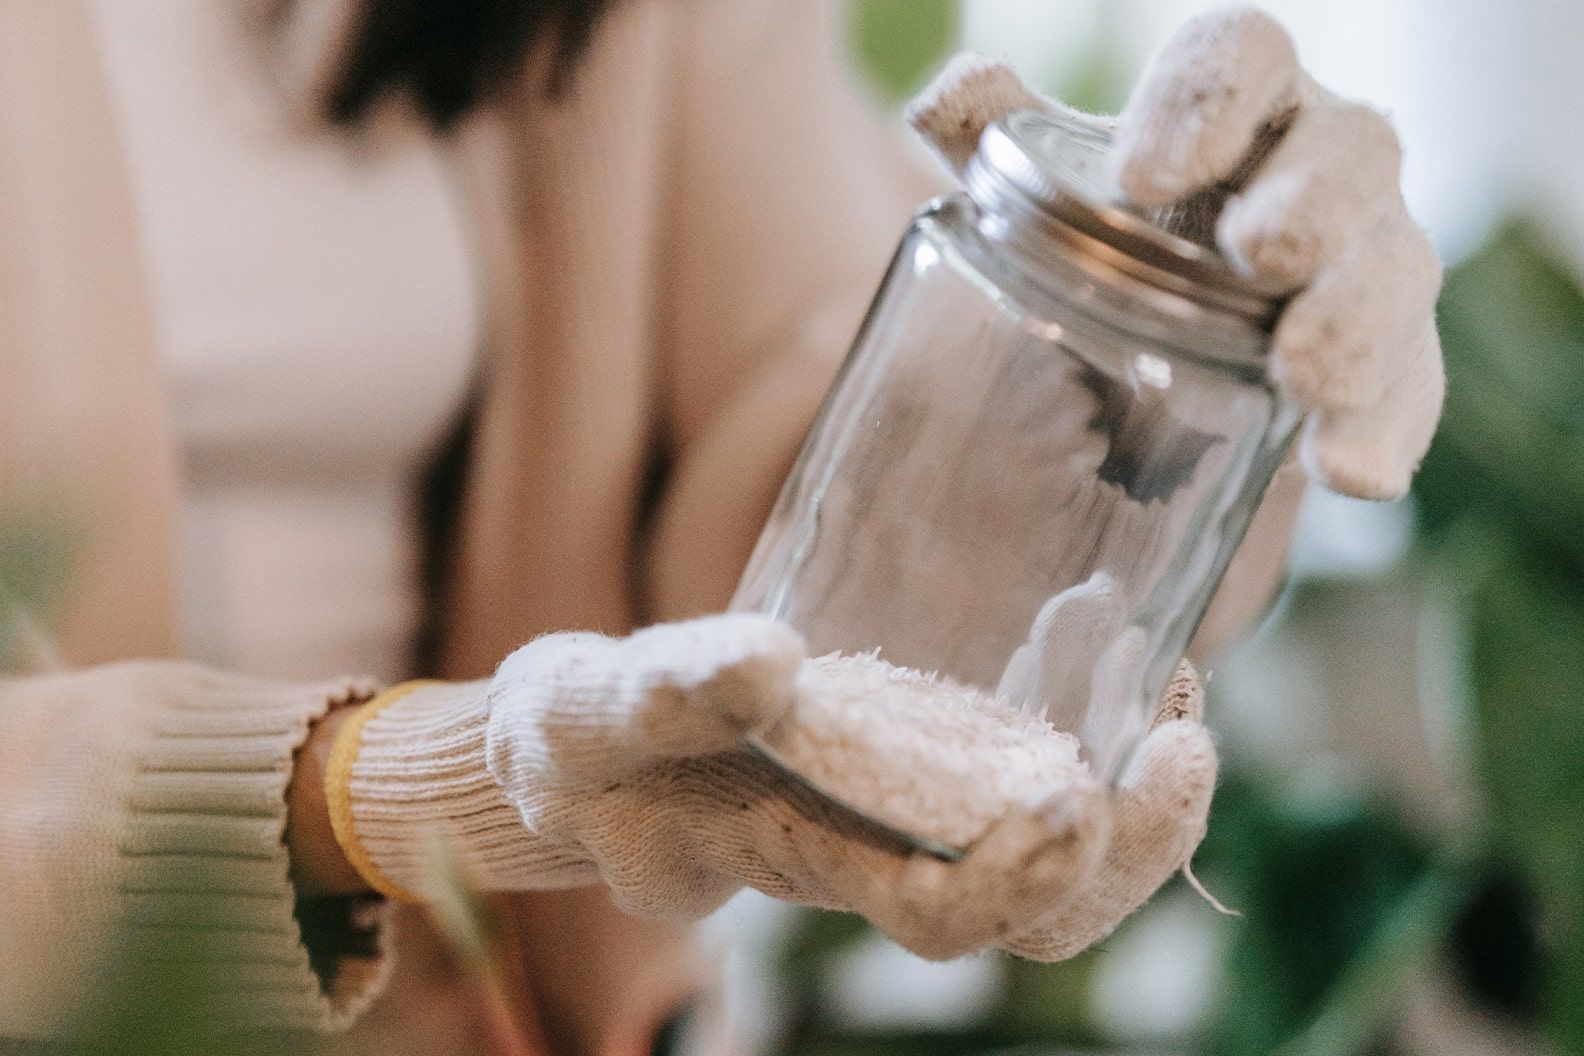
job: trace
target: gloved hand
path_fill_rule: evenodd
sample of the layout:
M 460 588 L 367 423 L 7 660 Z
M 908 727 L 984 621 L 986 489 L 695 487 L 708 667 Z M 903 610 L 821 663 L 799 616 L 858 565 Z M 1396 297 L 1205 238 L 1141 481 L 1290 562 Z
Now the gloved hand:
M 1235 173 L 1271 120 L 1292 114 L 1287 132 L 1221 213 L 1214 235 L 1222 251 L 1239 268 L 1277 280 L 1296 291 L 1274 330 L 1272 374 L 1290 395 L 1311 410 L 1298 451 L 1312 477 L 1333 490 L 1363 498 L 1390 499 L 1403 495 L 1435 429 L 1445 389 L 1441 353 L 1433 312 L 1442 270 L 1431 245 L 1409 216 L 1399 191 L 1400 145 L 1386 118 L 1366 106 L 1340 99 L 1315 83 L 1299 65 L 1292 41 L 1279 24 L 1258 10 L 1229 6 L 1185 23 L 1152 61 L 1119 118 L 1089 117 L 1033 92 L 1007 66 L 967 54 L 952 61 L 909 109 L 909 120 L 960 173 L 988 123 L 1025 108 L 1058 111 L 1115 128 L 1115 171 L 1122 193 L 1142 206 L 1164 207 Z
M 442 841 L 481 885 L 506 891 L 606 884 L 618 905 L 635 913 L 690 918 L 711 912 L 745 884 L 791 902 L 859 912 L 899 943 L 927 957 L 945 958 L 996 945 L 1042 959 L 1068 956 L 1103 936 L 1184 863 L 1203 832 L 1216 767 L 1214 748 L 1200 724 L 1198 682 L 1186 667 L 1172 685 L 1153 730 L 1117 794 L 1086 780 L 1055 789 L 1037 809 L 1012 812 L 993 825 L 961 861 L 949 863 L 902 846 L 890 835 L 790 781 L 742 746 L 743 739 L 796 707 L 794 685 L 805 656 L 800 638 L 782 625 L 754 616 L 726 615 L 650 628 L 622 640 L 581 633 L 546 635 L 512 654 L 489 683 L 434 684 L 387 696 L 344 727 L 327 775 L 328 799 L 350 808 L 339 833 L 349 858 L 381 891 L 418 898 L 435 882 L 434 853 Z

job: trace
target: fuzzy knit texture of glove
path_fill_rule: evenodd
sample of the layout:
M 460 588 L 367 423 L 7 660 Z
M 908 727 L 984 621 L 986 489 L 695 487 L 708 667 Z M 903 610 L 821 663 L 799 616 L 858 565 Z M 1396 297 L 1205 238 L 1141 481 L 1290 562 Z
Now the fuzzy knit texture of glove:
M 804 645 L 785 625 L 749 615 L 725 615 L 649 628 L 622 640 L 578 632 L 545 636 L 514 652 L 490 682 L 421 686 L 372 711 L 361 727 L 348 785 L 356 846 L 375 885 L 396 896 L 426 897 L 441 875 L 434 867 L 440 846 L 481 886 L 503 890 L 545 889 L 603 882 L 623 909 L 640 914 L 694 919 L 715 909 L 746 884 L 788 902 L 859 912 L 899 943 L 925 956 L 941 959 L 995 946 L 1044 960 L 1070 956 L 1106 935 L 1183 864 L 1202 836 L 1216 769 L 1215 749 L 1201 724 L 1199 682 L 1186 666 L 1171 685 L 1150 734 L 1117 791 L 1103 791 L 1085 778 L 1054 789 L 1034 808 L 1010 810 L 955 863 L 918 852 L 784 777 L 743 745 L 745 737 L 796 711 Z
M 1059 112 L 1115 130 L 1114 171 L 1122 194 L 1142 207 L 1166 207 L 1236 173 L 1262 131 L 1278 118 L 1288 122 L 1285 134 L 1225 206 L 1216 225 L 1215 240 L 1233 265 L 1294 290 L 1273 334 L 1272 372 L 1285 391 L 1310 411 L 1298 452 L 1313 479 L 1332 490 L 1367 499 L 1395 499 L 1404 494 L 1435 430 L 1445 388 L 1434 310 L 1443 272 L 1432 246 L 1408 214 L 1399 189 L 1401 146 L 1387 118 L 1365 105 L 1340 99 L 1319 85 L 1300 67 L 1290 35 L 1268 15 L 1250 8 L 1228 6 L 1186 22 L 1152 61 L 1119 117 L 1084 116 L 1033 91 L 1006 65 L 972 55 L 957 56 L 908 110 L 909 121 L 960 174 L 988 124 L 1007 114 L 1029 109 Z

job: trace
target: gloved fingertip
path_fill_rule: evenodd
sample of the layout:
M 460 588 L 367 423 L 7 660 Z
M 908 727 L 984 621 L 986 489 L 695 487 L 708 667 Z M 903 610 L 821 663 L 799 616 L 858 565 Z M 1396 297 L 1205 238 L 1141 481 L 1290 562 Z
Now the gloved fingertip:
M 1173 151 L 1162 149 L 1151 143 L 1140 144 L 1130 139 L 1119 139 L 1113 164 L 1116 183 L 1128 201 L 1147 208 L 1163 207 L 1179 201 L 1213 177 L 1194 168 L 1168 160 Z M 1121 128 L 1130 127 L 1125 116 Z
M 687 700 L 687 708 L 698 716 L 720 720 L 721 748 L 773 722 L 792 707 L 799 670 L 807 655 L 803 637 L 787 624 L 756 614 L 727 614 L 698 621 L 699 660 L 690 677 L 677 679 L 673 688 Z
M 1290 36 L 1274 19 L 1253 7 L 1221 8 L 1189 20 L 1171 37 L 1149 65 L 1121 114 L 1113 160 L 1116 182 L 1130 200 L 1148 207 L 1164 206 L 1232 173 L 1249 151 L 1261 123 L 1295 100 L 1301 72 Z
M 1410 455 L 1400 450 L 1401 444 L 1393 437 L 1372 432 L 1365 434 L 1337 422 L 1339 415 L 1320 413 L 1307 426 L 1300 441 L 1299 452 L 1300 461 L 1312 479 L 1330 491 L 1362 500 L 1387 502 L 1399 500 L 1407 494 L 1422 452 Z
M 1290 208 L 1292 199 L 1299 193 L 1290 187 L 1294 181 L 1277 178 L 1280 182 L 1266 182 L 1254 190 L 1229 199 L 1216 223 L 1216 243 L 1229 262 L 1244 275 L 1258 278 L 1288 293 L 1300 289 L 1312 279 L 1334 246 L 1328 241 L 1324 218 Z
M 1207 807 L 1218 767 L 1217 753 L 1210 732 L 1200 723 L 1185 718 L 1162 723 L 1150 732 L 1129 764 L 1120 783 L 1118 810 L 1136 819 L 1165 814 L 1191 813 Z
M 1379 465 L 1378 457 L 1362 461 L 1338 455 L 1321 445 L 1315 445 L 1300 455 L 1306 470 L 1316 482 L 1328 490 L 1341 495 L 1366 501 L 1391 502 L 1399 500 L 1405 496 L 1411 479 L 1406 471 Z
M 986 126 L 1009 113 L 1030 109 L 1048 109 L 1049 101 L 1029 87 L 1009 65 L 972 53 L 961 53 L 953 57 L 903 111 L 905 119 L 931 145 L 954 172 L 963 173 Z
M 780 669 L 786 677 L 794 673 L 797 665 L 806 657 L 806 645 L 801 634 L 785 622 L 758 613 L 728 613 L 698 621 L 715 641 L 722 668 L 745 663 L 764 663 Z
M 1082 785 L 1073 787 L 1041 805 L 1036 814 L 1041 827 L 1042 843 L 1028 859 L 1023 886 L 1031 895 L 1047 904 L 1056 892 L 1074 889 L 1099 865 L 1109 840 L 1111 825 L 1109 794 L 1097 785 Z

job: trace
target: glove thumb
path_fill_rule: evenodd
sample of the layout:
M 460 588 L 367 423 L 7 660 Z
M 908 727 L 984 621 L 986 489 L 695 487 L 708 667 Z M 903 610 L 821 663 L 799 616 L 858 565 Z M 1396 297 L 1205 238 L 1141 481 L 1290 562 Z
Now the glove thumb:
M 962 53 L 949 60 L 928 86 L 906 106 L 904 117 L 960 178 L 964 173 L 986 126 L 995 120 L 1017 111 L 1032 110 L 1059 113 L 1082 118 L 1102 126 L 1114 124 L 1114 119 L 1082 114 L 1030 88 L 1009 65 L 972 53 Z
M 709 754 L 735 746 L 746 736 L 776 720 L 791 704 L 798 669 L 806 654 L 801 637 L 785 625 L 758 615 L 730 614 L 655 626 L 621 639 L 590 633 L 566 633 L 543 636 L 515 651 L 499 668 L 489 689 L 490 767 L 510 787 L 528 772 L 594 779 L 619 777 L 657 759 Z

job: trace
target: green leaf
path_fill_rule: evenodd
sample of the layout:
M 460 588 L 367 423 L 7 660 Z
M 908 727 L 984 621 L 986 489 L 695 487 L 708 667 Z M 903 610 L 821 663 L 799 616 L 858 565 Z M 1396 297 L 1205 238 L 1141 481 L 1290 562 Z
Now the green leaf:
M 1407 890 L 1373 936 L 1342 975 L 1309 1025 L 1277 1050 L 1278 1056 L 1348 1056 L 1365 1051 L 1383 1029 L 1412 980 L 1432 963 L 1460 907 L 1465 904 L 1472 884 L 1464 864 L 1449 858 L 1433 865 Z
M 29 646 L 22 638 L 27 628 L 47 623 L 66 591 L 78 549 L 77 537 L 65 526 L 64 519 L 51 516 L 35 506 L 31 505 L 0 518 L 0 671 L 14 669 Z
M 1448 372 L 1448 391 L 1442 424 L 1415 485 L 1418 509 L 1431 531 L 1442 531 L 1473 512 L 1497 524 L 1558 563 L 1558 574 L 1584 578 L 1584 534 L 1577 530 L 1584 516 L 1584 292 L 1533 225 L 1518 220 L 1503 227 L 1484 247 L 1449 273 L 1438 309 Z
M 1216 1014 L 1201 1051 L 1218 1056 L 1267 1056 L 1305 1031 L 1333 1003 L 1335 988 L 1392 927 L 1414 888 L 1423 880 L 1428 859 L 1427 849 L 1393 810 L 1370 796 L 1333 791 L 1325 797 L 1288 791 L 1270 777 L 1231 773 L 1218 791 L 1214 819 L 1195 864 L 1212 888 L 1243 912 L 1230 942 Z
M 1095 947 L 1070 960 L 1053 964 L 1044 964 L 1018 959 L 1009 959 L 1006 966 L 1007 983 L 997 1021 L 1044 1041 L 1076 1046 L 1090 1046 L 1098 1042 L 1099 1037 L 1091 1016 L 1093 982 L 1103 950 Z
M 1548 935 L 1548 1011 L 1551 1034 L 1562 1051 L 1584 1051 L 1584 809 L 1584 524 L 1584 290 L 1536 223 L 1519 220 L 1503 225 L 1485 246 L 1449 273 L 1438 309 L 1449 380 L 1444 420 L 1414 489 L 1444 579 L 1461 587 L 1475 736 L 1472 745 L 1484 798 L 1487 841 L 1541 898 Z
M 780 972 L 789 984 L 808 994 L 817 993 L 825 972 L 836 957 L 859 943 L 872 930 L 864 918 L 855 914 L 829 911 L 803 911 L 779 953 Z
M 893 101 L 901 101 L 917 90 L 934 70 L 940 66 L 956 45 L 959 33 L 959 5 L 957 0 L 854 0 L 849 9 L 851 43 L 859 62 L 879 89 Z
M 1466 529 L 1446 556 L 1463 575 L 1468 607 L 1468 668 L 1471 673 L 1479 735 L 1476 747 L 1486 799 L 1488 838 L 1494 848 L 1522 871 L 1540 895 L 1553 930 L 1549 1020 L 1562 1051 L 1584 1051 L 1584 960 L 1577 951 L 1584 942 L 1584 595 L 1577 584 L 1558 578 L 1553 561 L 1490 525 L 1481 530 Z
M 980 1029 L 965 1029 L 960 1031 L 874 1032 L 822 1032 L 793 1043 L 786 1051 L 788 1056 L 1012 1056 L 1016 1053 L 1031 1056 L 1051 1052 L 1040 1040 L 991 1027 Z
M 1481 536 L 1483 567 L 1465 563 L 1474 578 L 1467 586 L 1470 606 L 1469 656 L 1480 734 L 1478 747 L 1490 818 L 1490 838 L 1558 895 L 1584 895 L 1584 601 L 1575 589 L 1556 580 L 1551 567 L 1510 540 L 1488 532 Z

